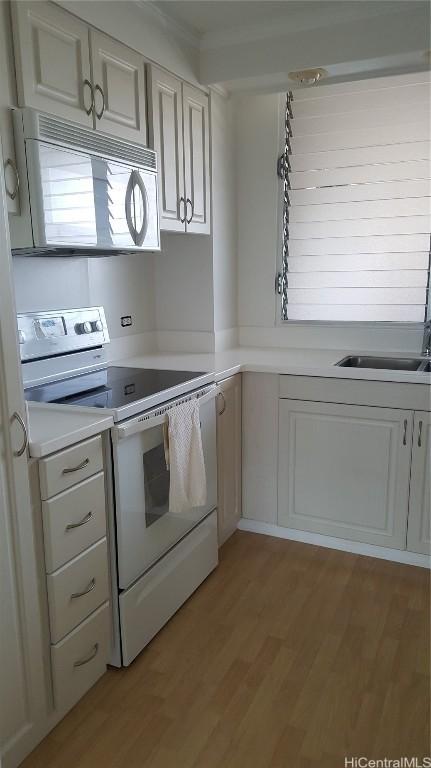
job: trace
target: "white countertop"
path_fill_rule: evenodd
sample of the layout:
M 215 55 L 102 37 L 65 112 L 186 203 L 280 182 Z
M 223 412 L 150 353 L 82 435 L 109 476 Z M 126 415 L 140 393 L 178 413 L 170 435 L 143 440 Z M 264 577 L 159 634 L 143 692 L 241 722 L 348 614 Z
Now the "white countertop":
M 110 364 L 143 368 L 155 368 L 212 372 L 216 381 L 242 371 L 352 379 L 388 381 L 421 384 L 431 384 L 431 374 L 406 371 L 371 369 L 339 368 L 335 364 L 348 354 L 376 355 L 380 353 L 361 350 L 328 350 L 269 348 L 239 347 L 214 354 L 198 353 L 158 353 L 114 361 Z M 417 352 L 383 353 L 385 357 L 420 357 Z
M 239 372 L 257 372 L 363 380 L 390 381 L 419 384 L 431 384 L 431 375 L 424 373 L 375 369 L 340 368 L 334 364 L 349 354 L 378 354 L 361 350 L 324 350 L 239 347 L 214 354 L 198 353 L 158 353 L 111 361 L 111 364 L 141 368 L 155 368 L 192 371 L 204 371 L 212 374 L 215 382 Z M 28 403 L 29 444 L 30 456 L 39 458 L 105 431 L 113 426 L 113 417 L 96 408 L 50 404 Z M 390 353 L 385 356 L 404 357 L 419 357 L 418 352 L 405 352 L 397 354 Z
M 63 449 L 69 446 L 98 434 L 110 428 L 113 424 L 112 417 L 103 413 L 100 409 L 83 407 L 72 407 L 64 405 L 35 403 L 31 402 L 27 404 L 29 436 L 29 452 L 31 457 L 39 458 Z

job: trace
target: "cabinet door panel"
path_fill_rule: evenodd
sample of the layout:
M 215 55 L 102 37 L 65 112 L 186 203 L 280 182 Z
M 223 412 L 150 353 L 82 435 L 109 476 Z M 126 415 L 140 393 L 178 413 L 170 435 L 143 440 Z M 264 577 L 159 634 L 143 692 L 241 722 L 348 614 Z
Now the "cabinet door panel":
M 19 214 L 19 194 L 12 120 L 12 107 L 16 105 L 16 97 L 15 74 L 13 63 L 13 56 L 10 11 L 9 3 L 0 2 L 0 70 L 1 74 L 0 83 L 0 132 L 2 140 L 4 163 L 5 182 L 8 213 Z
M 279 524 L 308 531 L 405 550 L 412 426 L 412 412 L 391 409 L 285 400 L 281 400 L 279 411 L 279 501 L 278 508 Z
M 408 526 L 407 549 L 414 552 L 429 554 L 431 550 L 431 535 L 430 531 L 431 503 L 431 414 L 427 412 L 414 412 L 414 424 L 411 473 Z
M 162 230 L 175 231 L 185 231 L 185 223 L 180 219 L 184 217 L 184 188 L 183 121 L 182 88 L 181 81 L 156 67 L 151 66 L 148 73 L 150 84 L 150 95 L 149 99 L 150 115 L 150 143 L 158 154 L 159 174 L 160 226 Z
M 84 85 L 84 80 L 90 80 L 90 65 L 88 31 L 87 26 L 65 11 L 48 2 L 31 2 L 24 1 L 12 4 L 14 28 L 14 36 L 19 104 L 55 114 L 87 126 L 93 126 L 93 116 L 84 110 L 90 107 L 91 97 L 89 88 Z
M 187 207 L 187 220 L 186 231 L 206 234 L 210 234 L 210 191 L 209 168 L 209 120 L 208 97 L 199 90 L 184 83 L 183 88 L 185 183 L 186 197 L 192 202 Z
M 100 118 L 96 117 L 96 127 L 105 132 L 146 145 L 147 139 L 145 86 L 145 70 L 143 56 L 104 34 L 91 30 L 91 49 L 96 113 L 102 114 Z M 103 90 L 103 97 L 98 90 L 97 86 Z
M 218 478 L 218 520 L 219 544 L 223 544 L 229 536 L 233 534 L 237 527 L 241 514 L 241 423 L 241 375 L 238 374 L 219 383 L 221 393 L 218 399 L 217 432 Z

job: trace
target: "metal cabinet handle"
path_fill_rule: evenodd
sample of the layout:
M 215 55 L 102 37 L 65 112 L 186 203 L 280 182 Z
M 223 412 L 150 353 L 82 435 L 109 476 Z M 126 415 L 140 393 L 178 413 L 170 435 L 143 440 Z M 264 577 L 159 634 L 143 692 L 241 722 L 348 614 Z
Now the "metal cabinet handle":
M 407 442 L 407 419 L 405 419 L 404 422 L 403 442 L 403 445 L 406 446 Z
M 79 660 L 74 662 L 73 666 L 76 668 L 80 667 L 88 663 L 97 655 L 99 648 L 99 643 L 95 643 L 91 652 L 88 657 Z
M 186 220 L 186 204 L 185 199 L 182 195 L 179 199 L 179 210 L 180 222 L 184 224 Z M 183 205 L 184 206 L 183 211 L 184 215 L 182 217 L 181 214 L 181 205 Z
M 11 421 L 17 421 L 21 428 L 23 432 L 23 441 L 21 446 L 18 450 L 14 450 L 12 454 L 16 457 L 21 457 L 27 449 L 28 443 L 28 433 L 26 425 L 23 419 L 19 413 L 15 411 L 12 415 Z
M 224 413 L 226 409 L 226 399 L 223 392 L 220 391 L 217 396 L 219 398 L 221 398 L 223 403 L 222 408 L 218 413 L 219 416 L 222 416 Z
M 91 82 L 87 79 L 86 78 L 83 82 L 83 94 L 84 108 L 87 115 L 90 115 L 93 111 L 95 107 L 95 99 L 94 88 Z M 90 105 L 87 109 L 85 106 L 85 96 L 84 89 L 86 85 L 90 90 L 91 100 Z
M 97 579 L 93 578 L 92 579 L 88 585 L 83 591 L 71 594 L 70 599 L 73 600 L 81 597 L 84 596 L 94 590 L 96 585 L 96 580 Z
M 87 457 L 78 465 L 74 467 L 70 468 L 65 468 L 62 470 L 62 474 L 64 475 L 76 472 L 77 471 L 81 470 L 87 466 L 90 462 L 90 459 Z
M 186 220 L 187 224 L 190 224 L 192 221 L 194 214 L 194 205 L 191 199 L 187 197 L 185 206 L 186 216 Z M 191 207 L 191 214 L 190 218 L 187 218 L 187 207 L 189 203 Z
M 97 118 L 100 120 L 102 117 L 105 111 L 105 96 L 103 91 L 99 84 L 96 84 L 94 88 L 94 93 L 98 92 L 101 94 L 102 100 L 102 106 L 100 111 L 98 112 L 95 108 L 95 113 Z
M 87 523 L 93 518 L 93 511 L 89 511 L 82 520 L 76 523 L 72 523 L 67 525 L 65 529 L 65 531 L 69 531 L 78 528 Z
M 422 446 L 422 435 L 423 421 L 421 420 L 420 419 L 419 423 L 418 442 L 417 444 L 419 448 L 420 447 Z
M 20 181 L 18 172 L 17 167 L 15 162 L 12 158 L 8 158 L 4 163 L 5 179 L 6 194 L 11 200 L 15 200 L 18 194 L 20 185 Z M 6 183 L 6 171 L 8 167 L 12 169 L 15 177 L 15 182 L 14 187 L 12 191 L 9 190 Z

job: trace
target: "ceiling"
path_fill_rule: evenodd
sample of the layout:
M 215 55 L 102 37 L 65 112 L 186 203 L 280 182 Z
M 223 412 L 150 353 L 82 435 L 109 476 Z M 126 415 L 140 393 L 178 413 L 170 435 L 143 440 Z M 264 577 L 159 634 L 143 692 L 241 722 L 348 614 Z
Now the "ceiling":
M 370 18 L 383 14 L 401 12 L 414 5 L 429 5 L 425 0 L 154 0 L 153 4 L 162 12 L 181 25 L 204 43 L 213 39 L 216 45 L 220 33 L 254 28 L 255 34 L 259 37 L 263 28 L 278 22 L 284 27 L 288 25 L 300 29 L 318 27 L 336 22 Z

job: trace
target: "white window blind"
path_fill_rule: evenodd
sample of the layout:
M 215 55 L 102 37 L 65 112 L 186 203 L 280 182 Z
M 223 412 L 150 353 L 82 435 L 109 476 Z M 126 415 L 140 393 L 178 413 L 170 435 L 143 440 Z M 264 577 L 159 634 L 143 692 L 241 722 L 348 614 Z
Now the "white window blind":
M 315 321 L 366 321 L 423 322 L 427 312 L 430 256 L 431 208 L 430 153 L 430 75 L 423 73 L 301 90 L 287 96 L 285 120 L 286 142 L 282 165 L 284 181 L 283 260 L 280 288 L 282 296 L 282 317 L 286 320 Z

